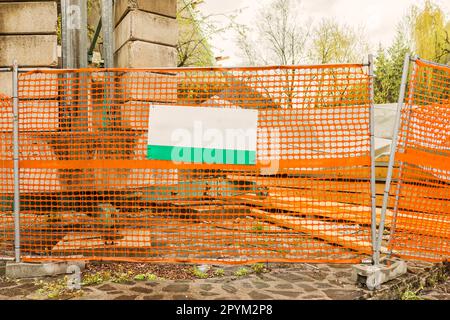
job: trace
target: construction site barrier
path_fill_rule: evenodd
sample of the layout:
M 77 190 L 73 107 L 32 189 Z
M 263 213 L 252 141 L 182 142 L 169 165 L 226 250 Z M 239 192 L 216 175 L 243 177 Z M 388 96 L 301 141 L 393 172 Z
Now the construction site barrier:
M 13 182 L 12 178 L 13 174 L 13 168 L 11 167 L 12 159 L 12 111 L 12 101 L 10 97 L 0 94 L 0 127 L 2 128 L 0 131 L 0 146 L 1 150 L 0 155 L 0 177 L 1 181 L 0 186 L 0 192 L 1 196 L 0 203 L 0 259 L 13 257 L 13 250 L 12 246 L 14 237 L 14 225 L 12 212 L 13 194 Z
M 395 134 L 398 142 L 393 146 L 395 161 L 391 162 L 394 167 L 389 196 L 389 209 L 383 208 L 386 213 L 385 225 L 389 231 L 389 239 L 388 248 L 390 253 L 404 258 L 420 260 L 439 261 L 449 259 L 450 255 L 450 99 L 450 67 L 415 58 L 410 73 L 407 94 L 399 115 L 399 130 Z
M 372 225 L 374 197 L 373 163 L 372 80 L 369 66 L 360 64 L 335 65 L 229 68 L 116 69 L 38 70 L 21 73 L 18 79 L 20 212 L 20 255 L 24 261 L 77 259 L 102 260 L 244 263 L 259 261 L 322 262 L 359 262 L 362 258 L 373 254 Z M 1 109 L 2 129 L 2 170 L 6 170 L 2 192 L 6 202 L 1 216 L 13 222 L 13 186 L 11 146 L 12 118 L 9 106 Z M 240 131 L 229 139 L 223 139 L 222 123 L 231 123 Z M 193 131 L 176 131 L 196 115 Z M 11 235 L 11 223 L 6 228 Z

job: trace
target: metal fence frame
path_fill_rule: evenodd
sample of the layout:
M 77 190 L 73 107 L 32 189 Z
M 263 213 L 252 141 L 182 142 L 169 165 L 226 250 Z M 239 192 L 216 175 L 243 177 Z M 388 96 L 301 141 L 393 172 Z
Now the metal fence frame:
M 389 199 L 389 194 L 391 186 L 393 172 L 393 168 L 395 160 L 395 155 L 397 147 L 398 141 L 398 135 L 401 124 L 401 111 L 403 107 L 408 77 L 409 68 L 411 59 L 410 60 L 410 55 L 406 55 L 404 59 L 402 75 L 396 115 L 394 127 L 393 137 L 388 165 L 388 170 L 385 185 L 383 196 L 382 208 L 381 212 L 380 223 L 378 230 L 378 235 L 376 240 L 375 249 L 374 261 L 372 262 L 376 265 L 380 265 L 380 254 L 382 238 L 384 231 L 386 217 L 386 213 Z
M 13 84 L 13 93 L 12 97 L 13 101 L 13 163 L 14 169 L 13 173 L 14 179 L 14 246 L 15 258 L 16 262 L 20 262 L 21 257 L 20 248 L 20 178 L 19 174 L 20 170 L 19 165 L 19 156 L 20 158 L 19 149 L 19 108 L 18 85 L 18 64 L 16 60 L 13 63 L 13 70 L 12 74 Z
M 369 79 L 370 101 L 369 126 L 370 128 L 370 152 L 371 164 L 370 168 L 371 220 L 371 235 L 373 252 L 372 259 L 372 263 L 376 265 L 380 264 L 380 254 L 382 238 L 385 222 L 390 189 L 392 180 L 393 168 L 395 160 L 395 153 L 398 147 L 398 135 L 401 122 L 401 111 L 403 107 L 410 63 L 413 59 L 408 55 L 404 59 L 403 71 L 395 122 L 394 133 L 388 167 L 388 171 L 383 196 L 383 202 L 379 227 L 377 228 L 376 191 L 375 162 L 375 123 L 374 100 L 374 62 L 373 55 L 369 55 L 367 64 L 363 64 L 368 68 Z M 20 177 L 19 173 L 20 167 L 19 142 L 19 115 L 18 76 L 21 71 L 16 60 L 11 68 L 3 68 L 0 71 L 12 71 L 12 76 L 13 92 L 12 96 L 13 108 L 13 154 L 14 176 L 14 257 L 15 261 L 20 262 L 21 258 L 20 233 Z M 396 200 L 396 206 L 397 204 L 399 189 L 397 189 Z M 29 71 L 31 68 L 23 68 L 23 70 Z M 394 213 L 398 209 L 394 207 Z
M 407 130 L 401 146 L 399 143 L 399 134 L 402 123 L 403 124 L 401 116 L 405 101 L 406 91 L 407 84 L 409 88 L 407 103 L 413 100 L 412 99 L 416 88 L 410 80 L 415 78 L 417 74 L 417 64 L 413 64 L 411 69 L 411 62 L 422 61 L 428 64 L 438 67 L 450 67 L 447 65 L 420 58 L 418 55 L 411 56 L 406 54 L 404 61 L 402 77 L 395 122 L 391 151 L 389 159 L 388 170 L 383 198 L 383 203 L 380 224 L 376 246 L 376 257 L 375 264 L 379 264 L 380 260 L 380 250 L 386 217 L 387 206 L 390 197 L 394 197 L 393 212 L 388 243 L 388 248 L 396 231 L 396 220 L 398 212 L 398 206 L 402 184 L 403 162 L 398 160 L 399 170 L 397 176 L 397 182 L 395 195 L 389 195 L 392 184 L 392 178 L 395 161 L 395 152 L 404 150 L 406 144 L 408 140 L 408 135 L 409 131 Z M 412 112 L 413 112 L 412 105 L 409 107 L 405 124 L 407 129 L 409 128 Z M 386 253 L 390 257 L 393 253 L 393 249 Z

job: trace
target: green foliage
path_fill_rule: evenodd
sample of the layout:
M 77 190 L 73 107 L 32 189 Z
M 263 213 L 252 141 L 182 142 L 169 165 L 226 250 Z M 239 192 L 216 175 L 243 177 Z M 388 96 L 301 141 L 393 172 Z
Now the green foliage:
M 397 102 L 401 81 L 404 58 L 406 54 L 411 54 L 412 50 L 422 58 L 442 63 L 450 63 L 450 22 L 441 9 L 430 1 L 426 1 L 423 10 L 416 6 L 412 6 L 410 15 L 406 19 L 407 23 L 405 31 L 398 30 L 397 35 L 393 43 L 387 51 L 380 47 L 375 63 L 375 103 L 392 103 Z M 428 79 L 430 84 L 429 75 L 424 74 L 424 79 Z M 408 41 L 410 35 L 410 41 Z
M 220 268 L 219 268 L 214 271 L 214 275 L 217 277 L 222 277 L 226 274 L 225 273 L 224 269 Z
M 262 263 L 256 263 L 252 265 L 252 270 L 256 273 L 258 274 L 266 272 L 268 270 L 264 267 L 266 266 Z
M 386 52 L 383 48 L 379 48 L 375 62 L 375 80 L 374 85 L 375 99 L 375 103 L 392 103 L 397 102 L 401 81 L 404 59 L 405 55 L 410 53 L 410 48 L 404 41 L 404 36 L 399 30 L 394 42 Z
M 177 46 L 178 62 L 178 67 L 193 66 L 212 66 L 215 62 L 214 55 L 208 40 L 213 35 L 222 31 L 218 28 L 210 21 L 210 17 L 202 15 L 202 13 L 197 8 L 198 5 L 204 1 L 194 0 L 178 0 L 177 13 L 177 18 L 179 34 Z
M 101 272 L 97 273 L 87 274 L 83 275 L 82 284 L 83 286 L 96 285 L 103 283 L 103 282 L 111 280 L 112 277 L 110 272 Z
M 401 297 L 401 300 L 424 300 L 424 299 L 417 295 L 417 293 L 413 291 L 408 290 L 404 292 Z
M 411 12 L 411 21 L 412 35 L 415 45 L 415 51 L 422 58 L 441 63 L 450 63 L 450 42 L 449 38 L 450 30 L 450 22 L 441 8 L 429 0 L 427 0 L 423 9 L 413 6 Z
M 353 63 L 364 59 L 369 50 L 369 45 L 364 39 L 363 35 L 355 29 L 343 24 L 339 24 L 335 19 L 324 19 L 314 30 L 312 34 L 312 43 L 310 51 L 310 58 L 313 63 L 325 64 L 332 63 Z
M 407 288 L 401 295 L 400 299 L 403 300 L 425 300 L 418 294 L 422 289 L 423 291 L 423 286 L 421 286 L 416 290 L 412 290 L 411 288 Z
M 145 274 L 139 274 L 134 277 L 134 280 L 141 281 L 154 281 L 160 279 L 157 276 L 151 273 L 147 273 Z
M 198 269 L 198 267 L 193 267 L 192 270 L 192 274 L 196 277 L 200 279 L 204 279 L 208 278 L 208 274 Z
M 60 13 L 57 18 L 57 44 L 60 45 L 62 44 L 62 28 L 61 30 L 62 23 L 62 19 Z
M 56 299 L 64 297 L 78 297 L 83 295 L 83 291 L 79 290 L 68 290 L 67 285 L 68 278 L 64 277 L 55 281 L 49 282 L 45 282 L 41 280 L 35 284 L 40 287 L 37 291 L 38 294 L 43 295 L 50 299 Z
M 129 271 L 127 272 L 123 272 L 115 274 L 112 276 L 111 281 L 115 283 L 122 283 L 130 281 L 133 279 L 133 272 Z
M 235 273 L 235 276 L 242 277 L 247 275 L 251 272 L 247 269 L 248 268 L 243 267 L 239 268 Z

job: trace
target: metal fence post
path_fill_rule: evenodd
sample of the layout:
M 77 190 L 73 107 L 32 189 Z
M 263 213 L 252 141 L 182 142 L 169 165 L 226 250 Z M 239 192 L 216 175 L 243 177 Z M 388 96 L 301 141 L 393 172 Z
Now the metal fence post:
M 101 12 L 102 18 L 101 17 L 102 22 L 103 38 L 103 46 L 104 64 L 105 68 L 114 68 L 114 7 L 113 0 L 102 0 Z
M 380 258 L 380 253 L 382 238 L 384 230 L 385 220 L 388 202 L 391 183 L 392 179 L 393 169 L 398 140 L 398 136 L 401 123 L 401 113 L 403 106 L 406 89 L 409 67 L 410 57 L 407 53 L 405 56 L 403 67 L 401 83 L 396 115 L 392 142 L 391 153 L 389 158 L 388 169 L 383 197 L 382 208 L 381 213 L 380 224 L 378 230 L 378 234 L 374 258 L 374 264 L 379 266 Z
M 18 65 L 16 60 L 14 60 L 13 65 L 12 79 L 13 93 L 13 153 L 14 197 L 14 242 L 15 258 L 16 262 L 20 262 L 20 199 L 19 160 L 19 109 L 18 86 Z
M 391 235 L 389 239 L 388 243 L 390 243 L 392 239 L 392 235 L 393 235 L 395 231 L 396 219 L 398 208 L 399 198 L 402 186 L 401 181 L 403 170 L 403 163 L 399 161 L 399 169 L 397 187 L 394 200 L 393 215 L 391 225 L 391 232 L 390 230 Z M 412 101 L 412 99 L 414 92 L 414 87 L 413 83 L 409 89 L 408 96 L 408 102 Z M 408 135 L 409 131 L 406 131 L 406 135 L 402 146 L 398 146 L 398 151 L 403 151 L 408 139 Z M 405 125 L 409 127 L 412 111 L 412 105 L 409 111 L 407 119 Z M 416 64 L 414 64 L 412 73 L 411 75 L 411 79 L 414 79 L 416 74 Z M 419 57 L 415 56 L 410 59 L 412 61 L 416 61 Z M 390 254 L 393 252 L 389 252 L 389 256 Z
M 61 26 L 62 36 L 62 52 L 63 68 L 87 68 L 87 63 L 88 50 L 87 45 L 88 40 L 87 31 L 87 1 L 77 0 L 61 0 L 61 12 L 62 22 Z
M 103 50 L 104 64 L 105 68 L 114 68 L 114 5 L 113 0 L 102 0 L 102 5 L 101 12 L 102 16 L 103 46 Z M 112 72 L 106 72 L 105 74 L 107 78 L 107 84 L 105 88 L 104 95 L 103 117 L 102 124 L 104 128 L 110 125 L 110 120 L 108 116 L 111 110 L 114 98 L 114 77 Z
M 370 113 L 369 117 L 370 135 L 370 148 L 371 166 L 370 170 L 371 196 L 371 226 L 373 258 L 375 260 L 376 242 L 376 192 L 375 169 L 375 123 L 374 100 L 374 66 L 373 55 L 369 53 L 368 59 L 369 77 L 370 99 Z

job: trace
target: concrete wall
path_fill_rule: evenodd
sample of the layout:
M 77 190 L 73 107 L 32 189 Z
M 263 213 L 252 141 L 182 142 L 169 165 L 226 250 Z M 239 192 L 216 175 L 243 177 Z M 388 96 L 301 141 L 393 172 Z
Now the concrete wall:
M 20 66 L 27 67 L 56 67 L 58 63 L 57 50 L 57 38 L 56 34 L 57 26 L 57 5 L 56 1 L 12 1 L 0 0 L 0 67 L 11 66 L 13 59 L 17 59 Z M 0 93 L 11 95 L 12 91 L 11 78 L 11 73 L 3 73 L 0 73 Z
M 176 13 L 177 5 L 176 0 L 116 0 L 115 21 L 116 25 L 115 32 L 115 43 L 116 47 L 115 62 L 116 67 L 165 67 L 176 66 L 177 61 L 176 45 L 178 37 L 178 33 L 176 19 Z

